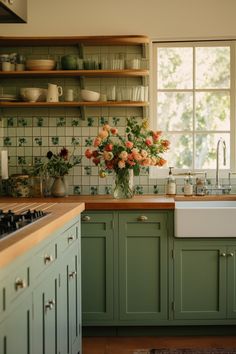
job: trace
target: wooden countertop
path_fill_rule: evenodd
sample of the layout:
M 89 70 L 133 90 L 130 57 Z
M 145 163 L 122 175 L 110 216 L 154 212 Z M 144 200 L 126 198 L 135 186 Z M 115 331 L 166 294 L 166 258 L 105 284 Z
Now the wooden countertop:
M 1 197 L 0 202 L 0 209 L 7 211 L 10 209 L 17 213 L 31 209 L 39 209 L 45 212 L 49 212 L 49 214 L 26 227 L 20 229 L 14 234 L 0 240 L 0 267 L 5 266 L 17 257 L 27 251 L 48 237 L 54 232 L 72 219 L 76 217 L 84 210 L 85 206 L 83 202 L 78 203 L 56 203 L 48 202 L 46 203 L 29 201 L 29 199 L 25 202 L 25 198 L 13 200 L 3 201 Z
M 0 199 L 1 202 L 17 202 L 21 201 L 24 202 L 25 200 L 34 202 L 49 203 L 57 202 L 58 203 L 85 203 L 85 210 L 113 210 L 152 209 L 175 209 L 175 203 L 174 198 L 168 197 L 164 195 L 146 195 L 134 196 L 133 198 L 129 199 L 115 200 L 112 196 L 100 195 L 90 196 L 92 195 L 82 195 L 80 196 L 72 196 L 61 198 L 14 198 L 6 197 Z

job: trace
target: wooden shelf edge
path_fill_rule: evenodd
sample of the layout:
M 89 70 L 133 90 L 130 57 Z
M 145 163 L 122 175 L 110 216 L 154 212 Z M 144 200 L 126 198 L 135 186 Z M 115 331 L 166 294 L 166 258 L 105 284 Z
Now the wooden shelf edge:
M 98 107 L 145 107 L 149 105 L 149 103 L 148 102 L 136 101 L 138 102 L 132 101 L 103 101 L 89 102 L 85 101 L 77 102 L 73 101 L 75 102 L 0 102 L 0 108 L 16 108 L 23 107 L 21 108 L 36 107 L 48 108 L 55 107 L 79 107 L 83 106 Z
M 130 69 L 126 69 L 122 70 L 61 70 L 39 71 L 28 71 L 30 70 L 22 71 L 0 71 L 0 77 L 9 77 L 40 76 L 66 76 L 70 77 L 74 76 L 78 76 L 100 77 L 98 76 L 107 77 L 111 77 L 115 76 L 120 77 L 127 77 L 148 76 L 149 74 L 149 70 L 143 69 L 136 69 L 138 70 Z
M 122 45 L 149 44 L 149 37 L 142 35 L 118 35 L 116 36 L 70 36 L 66 37 L 62 36 L 48 37 L 10 37 L 0 36 L 0 46 L 26 46 L 31 45 L 29 46 L 46 45 L 75 45 L 79 43 L 87 45 Z

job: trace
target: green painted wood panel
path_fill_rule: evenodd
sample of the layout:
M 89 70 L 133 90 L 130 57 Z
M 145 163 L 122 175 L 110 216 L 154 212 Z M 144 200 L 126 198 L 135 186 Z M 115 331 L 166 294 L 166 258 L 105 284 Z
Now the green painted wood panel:
M 231 244 L 233 245 L 228 245 L 227 250 L 227 272 L 228 270 L 227 277 L 227 281 L 228 287 L 227 285 L 228 295 L 228 307 L 227 312 L 228 318 L 235 319 L 236 317 L 236 244 Z
M 5 351 L 0 352 L 6 354 L 14 354 L 18 353 L 23 354 L 28 354 L 32 353 L 32 345 L 31 341 L 32 329 L 32 311 L 31 304 L 32 306 L 31 297 L 28 297 L 12 311 L 10 312 L 8 316 L 4 322 L 3 332 L 4 334 L 1 345 Z
M 168 277 L 167 256 L 167 226 L 168 218 L 167 213 L 161 213 L 147 211 L 143 212 L 119 212 L 119 274 L 120 316 L 121 320 L 130 320 L 134 323 L 142 324 L 142 320 L 158 320 L 167 318 L 167 281 Z
M 175 306 L 174 319 L 210 319 L 225 318 L 226 314 L 226 264 L 227 258 L 220 254 L 226 254 L 226 248 L 213 242 L 207 243 L 199 239 L 196 241 L 190 241 L 184 240 L 175 242 L 174 277 L 174 290 Z
M 91 212 L 85 214 L 90 217 L 89 221 L 84 221 L 82 216 L 82 220 L 81 230 L 82 234 L 81 243 L 82 294 L 83 321 L 102 320 L 111 320 L 113 317 L 113 255 L 113 241 L 114 237 L 113 230 L 113 217 L 112 213 L 95 213 Z

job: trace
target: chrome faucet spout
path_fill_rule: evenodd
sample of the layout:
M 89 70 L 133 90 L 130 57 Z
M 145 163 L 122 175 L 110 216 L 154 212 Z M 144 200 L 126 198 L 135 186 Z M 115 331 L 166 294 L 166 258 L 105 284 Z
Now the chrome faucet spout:
M 220 146 L 222 143 L 223 153 L 223 164 L 225 167 L 226 163 L 226 145 L 225 140 L 222 139 L 222 137 L 218 140 L 217 144 L 217 148 L 216 161 L 216 186 L 217 188 L 221 188 L 219 174 L 219 154 Z

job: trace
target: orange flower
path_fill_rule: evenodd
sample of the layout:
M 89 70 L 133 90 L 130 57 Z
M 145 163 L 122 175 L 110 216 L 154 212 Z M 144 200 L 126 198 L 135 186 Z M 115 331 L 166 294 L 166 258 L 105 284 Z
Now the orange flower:
M 86 149 L 85 154 L 85 155 L 89 160 L 93 155 L 93 153 L 91 149 Z
M 94 147 L 98 147 L 101 143 L 101 141 L 102 141 L 100 137 L 96 137 L 94 141 L 94 145 L 93 143 Z

